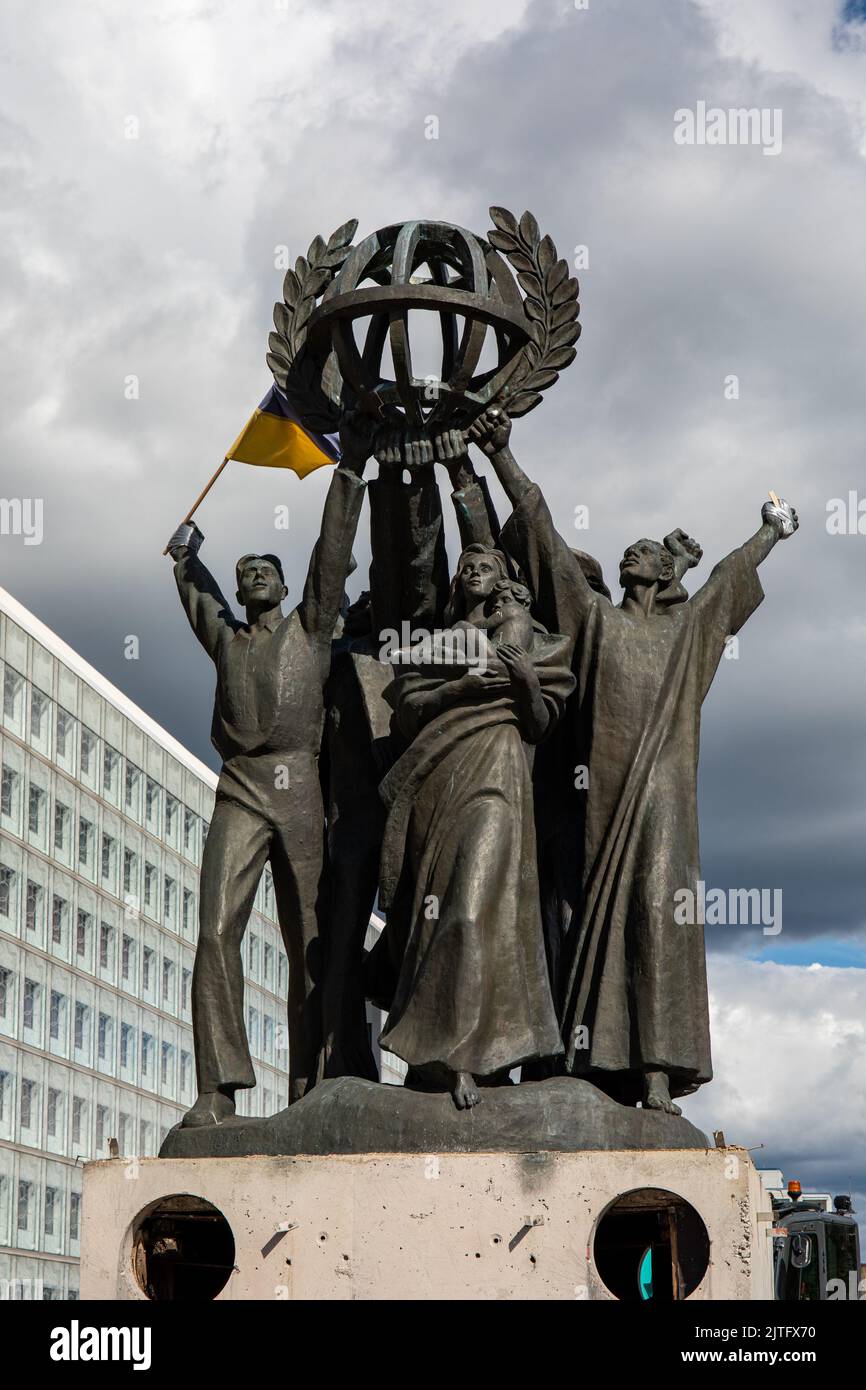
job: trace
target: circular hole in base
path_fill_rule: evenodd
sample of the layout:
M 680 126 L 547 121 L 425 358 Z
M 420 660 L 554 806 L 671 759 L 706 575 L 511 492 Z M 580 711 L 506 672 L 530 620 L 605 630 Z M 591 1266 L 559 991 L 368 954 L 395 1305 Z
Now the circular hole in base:
M 608 1290 L 619 1300 L 667 1302 L 685 1299 L 697 1288 L 708 1268 L 710 1251 L 709 1237 L 704 1222 L 694 1207 L 677 1194 L 663 1189 L 643 1188 L 624 1193 L 607 1208 L 598 1223 L 593 1244 L 594 1261 L 599 1274 Z
M 216 1298 L 228 1281 L 234 1267 L 235 1243 L 229 1223 L 219 1210 L 204 1199 L 188 1194 L 165 1196 L 141 1212 L 134 1223 L 132 1251 L 134 1273 L 139 1286 L 148 1298 L 155 1301 L 210 1301 Z

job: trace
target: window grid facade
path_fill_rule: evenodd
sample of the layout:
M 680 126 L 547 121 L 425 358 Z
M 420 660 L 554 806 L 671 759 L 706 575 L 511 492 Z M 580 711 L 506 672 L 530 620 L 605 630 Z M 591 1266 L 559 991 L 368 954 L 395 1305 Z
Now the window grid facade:
M 164 1137 L 196 1097 L 189 993 L 197 932 L 198 870 L 217 778 L 161 733 L 73 654 L 57 652 L 56 639 L 0 591 L 0 678 L 4 695 L 0 720 L 0 1247 L 0 1297 L 75 1298 L 78 1292 L 81 1160 L 107 1156 L 111 1137 L 127 1162 L 156 1154 Z M 260 1114 L 284 1107 L 288 1099 L 285 1003 L 286 962 L 272 900 L 261 883 L 245 944 L 246 997 L 257 1021 L 252 1043 L 258 1086 L 237 1096 L 239 1114 Z

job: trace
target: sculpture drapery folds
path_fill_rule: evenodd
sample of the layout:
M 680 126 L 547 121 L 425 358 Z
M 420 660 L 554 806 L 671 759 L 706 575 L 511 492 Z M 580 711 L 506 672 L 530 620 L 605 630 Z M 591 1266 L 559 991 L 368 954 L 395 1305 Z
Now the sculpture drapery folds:
M 596 561 L 563 539 L 542 493 L 510 451 L 511 419 L 530 412 L 574 358 L 579 334 L 577 284 L 532 215 L 494 208 L 487 238 L 448 224 L 422 220 L 388 227 L 353 245 L 356 222 L 314 242 L 286 276 L 267 361 L 301 428 L 342 440 L 303 594 L 289 614 L 279 558 L 247 553 L 237 567 L 238 619 L 199 558 L 199 528 L 184 523 L 169 542 L 182 604 L 217 673 L 213 741 L 224 762 L 202 866 L 200 928 L 192 998 L 200 1096 L 183 1122 L 189 1129 L 233 1124 L 235 1091 L 255 1083 L 244 1027 L 240 946 L 261 869 L 270 861 L 289 968 L 290 1103 L 325 1079 L 377 1075 L 367 1027 L 367 999 L 386 1011 L 380 1044 L 408 1063 L 407 1087 L 450 1093 L 459 1112 L 484 1102 L 484 1089 L 558 1076 L 591 1083 L 620 1104 L 679 1115 L 675 1101 L 712 1077 L 702 921 L 677 918 L 677 895 L 697 886 L 699 865 L 696 789 L 701 709 L 728 638 L 745 623 L 763 598 L 756 567 L 798 526 L 795 510 L 772 494 L 755 535 L 721 562 L 691 597 L 681 582 L 702 551 L 682 530 L 629 545 L 620 566 L 621 602 L 614 602 Z M 345 590 L 365 491 L 371 495 L 370 590 L 350 605 Z M 441 337 L 441 370 L 435 379 L 415 372 L 413 315 L 423 315 Z M 447 473 L 462 551 L 450 577 L 438 478 Z M 485 460 L 511 508 L 501 528 L 486 479 L 475 472 L 470 446 Z M 363 940 L 376 899 L 386 927 L 369 954 Z M 380 475 L 367 489 L 363 474 L 372 457 Z M 387 342 L 395 375 L 383 373 Z M 496 351 L 481 367 L 488 336 Z

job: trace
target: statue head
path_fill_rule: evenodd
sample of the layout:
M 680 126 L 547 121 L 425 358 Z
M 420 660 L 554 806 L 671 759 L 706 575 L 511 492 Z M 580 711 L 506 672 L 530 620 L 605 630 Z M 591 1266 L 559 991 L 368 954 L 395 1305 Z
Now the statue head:
M 491 546 L 476 543 L 467 547 L 461 554 L 451 586 L 445 617 L 446 624 L 450 626 L 461 619 L 489 597 L 496 582 L 509 579 L 507 559 L 502 552 Z
M 655 585 L 657 592 L 664 589 L 674 581 L 674 558 L 670 551 L 660 542 L 644 538 L 637 541 L 627 548 L 620 563 L 620 583 L 627 594 Z
M 486 632 L 495 645 L 505 642 L 521 645 L 528 650 L 532 647 L 534 626 L 530 611 L 532 603 L 532 595 L 526 586 L 516 581 L 505 579 L 495 583 L 485 604 Z
M 240 558 L 236 566 L 237 600 L 246 610 L 249 618 L 279 606 L 288 593 L 284 580 L 282 565 L 278 557 L 272 554 L 261 554 L 251 553 Z

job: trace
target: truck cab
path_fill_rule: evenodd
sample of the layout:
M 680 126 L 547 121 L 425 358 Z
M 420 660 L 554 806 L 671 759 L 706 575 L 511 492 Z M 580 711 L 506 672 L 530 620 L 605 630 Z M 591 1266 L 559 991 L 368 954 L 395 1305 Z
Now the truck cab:
M 860 1286 L 860 1261 L 859 1232 L 849 1196 L 836 1196 L 830 1209 L 829 1198 L 822 1194 L 802 1195 L 799 1183 L 791 1181 L 785 1196 L 773 1195 L 774 1225 L 774 1278 L 776 1299 L 784 1301 L 813 1301 L 858 1299 L 865 1292 Z

